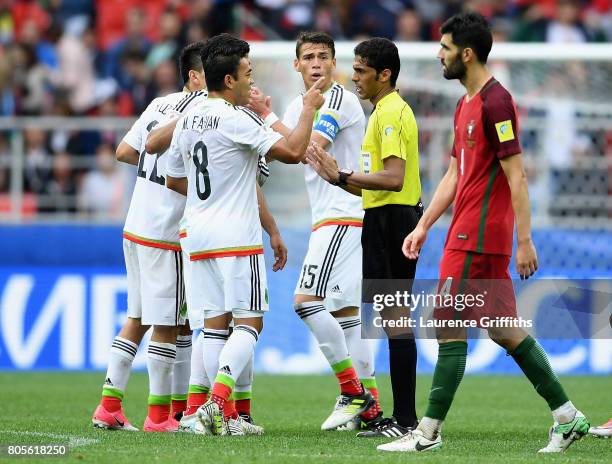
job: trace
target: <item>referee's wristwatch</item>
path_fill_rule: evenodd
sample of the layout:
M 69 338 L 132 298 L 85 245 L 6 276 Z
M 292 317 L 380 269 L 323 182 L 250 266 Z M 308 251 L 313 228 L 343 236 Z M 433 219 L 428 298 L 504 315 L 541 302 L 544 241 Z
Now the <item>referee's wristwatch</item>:
M 348 185 L 347 181 L 349 176 L 351 176 L 354 172 L 353 170 L 347 169 L 342 169 L 338 171 L 339 178 L 337 182 L 337 183 L 334 184 L 340 186 L 344 186 Z

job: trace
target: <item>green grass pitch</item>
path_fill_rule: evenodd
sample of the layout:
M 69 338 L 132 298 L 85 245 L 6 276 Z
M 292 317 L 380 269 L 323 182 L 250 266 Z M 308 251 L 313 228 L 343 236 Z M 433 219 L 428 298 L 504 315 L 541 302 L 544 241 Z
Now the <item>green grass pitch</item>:
M 74 445 L 66 458 L 38 458 L 37 462 L 127 463 L 156 462 L 192 463 L 313 463 L 372 463 L 441 462 L 446 463 L 591 462 L 612 462 L 612 441 L 587 437 L 576 443 L 565 454 L 538 456 L 536 451 L 546 444 L 551 418 L 544 401 L 536 395 L 525 378 L 510 376 L 465 376 L 443 430 L 443 448 L 439 451 L 415 455 L 378 453 L 374 446 L 387 440 L 355 438 L 353 433 L 323 432 L 318 429 L 332 407 L 338 389 L 332 376 L 256 376 L 254 389 L 253 414 L 257 422 L 267 427 L 264 437 L 206 437 L 182 434 L 160 434 L 113 432 L 94 429 L 89 419 L 98 401 L 104 373 L 0 373 L 0 444 L 45 444 L 71 441 Z M 612 412 L 609 394 L 612 390 L 612 377 L 563 377 L 562 381 L 575 404 L 596 424 L 606 421 Z M 126 414 L 136 426 L 141 427 L 146 413 L 147 378 L 142 372 L 132 375 L 125 400 Z M 431 376 L 419 376 L 417 404 L 419 413 L 423 413 Z M 390 389 L 388 376 L 379 376 L 382 405 L 390 414 Z M 2 455 L 0 462 L 32 462 L 30 458 L 12 458 Z

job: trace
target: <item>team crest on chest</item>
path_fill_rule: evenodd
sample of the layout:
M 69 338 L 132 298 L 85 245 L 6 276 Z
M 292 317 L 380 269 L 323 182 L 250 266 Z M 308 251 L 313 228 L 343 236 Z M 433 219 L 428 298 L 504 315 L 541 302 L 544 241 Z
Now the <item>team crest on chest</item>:
M 467 126 L 467 131 L 466 129 L 467 135 L 466 143 L 471 149 L 475 145 L 474 134 L 475 124 L 476 126 L 475 120 L 470 120 Z

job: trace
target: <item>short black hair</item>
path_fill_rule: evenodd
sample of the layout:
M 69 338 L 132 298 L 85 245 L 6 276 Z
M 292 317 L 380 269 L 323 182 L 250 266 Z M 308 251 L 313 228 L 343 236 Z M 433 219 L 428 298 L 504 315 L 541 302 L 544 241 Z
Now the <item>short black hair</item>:
M 479 62 L 483 64 L 487 62 L 488 56 L 492 47 L 492 35 L 488 21 L 481 14 L 473 12 L 465 12 L 453 16 L 444 22 L 440 29 L 441 34 L 451 34 L 453 43 L 462 49 L 471 48 L 474 52 Z
M 322 44 L 327 46 L 331 49 L 332 57 L 333 59 L 335 56 L 335 45 L 334 40 L 329 34 L 322 32 L 318 32 L 306 31 L 299 34 L 296 44 L 296 58 L 299 59 L 300 55 L 299 55 L 301 46 L 307 43 L 314 44 Z
M 189 71 L 192 70 L 199 72 L 203 72 L 203 67 L 201 55 L 201 52 L 205 44 L 205 41 L 198 41 L 185 46 L 181 51 L 179 59 L 179 69 L 184 85 L 189 81 Z
M 250 50 L 248 43 L 229 34 L 224 33 L 208 39 L 201 52 L 202 61 L 204 65 L 207 87 L 209 91 L 219 91 L 223 90 L 225 86 L 224 81 L 226 75 L 231 75 L 237 79 L 237 70 L 241 59 L 247 56 Z
M 400 69 L 400 62 L 399 53 L 396 45 L 388 39 L 384 38 L 372 38 L 359 43 L 354 50 L 354 54 L 364 59 L 367 66 L 375 69 L 378 74 L 388 68 L 391 72 L 390 83 L 392 87 L 395 87 Z

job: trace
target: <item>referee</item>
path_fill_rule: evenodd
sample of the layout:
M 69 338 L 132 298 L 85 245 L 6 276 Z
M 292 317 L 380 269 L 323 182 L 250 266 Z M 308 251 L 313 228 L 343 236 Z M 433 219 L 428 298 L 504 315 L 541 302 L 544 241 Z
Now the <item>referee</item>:
M 337 166 L 335 159 L 314 143 L 308 153 L 308 161 L 322 178 L 362 198 L 365 212 L 362 235 L 363 279 L 414 279 L 417 260 L 406 260 L 401 251 L 404 237 L 416 226 L 423 212 L 418 160 L 418 132 L 415 117 L 409 105 L 401 97 L 394 87 L 401 67 L 398 50 L 392 41 L 382 38 L 373 38 L 360 43 L 355 49 L 353 81 L 360 98 L 371 102 L 374 106 L 362 144 L 362 172 L 358 173 Z M 393 417 L 367 424 L 367 430 L 357 435 L 368 437 L 376 436 L 395 437 L 405 434 L 416 425 L 415 396 L 417 351 L 413 334 L 387 332 L 390 357 L 390 369 L 394 406 Z

